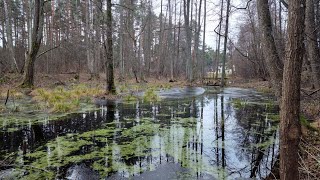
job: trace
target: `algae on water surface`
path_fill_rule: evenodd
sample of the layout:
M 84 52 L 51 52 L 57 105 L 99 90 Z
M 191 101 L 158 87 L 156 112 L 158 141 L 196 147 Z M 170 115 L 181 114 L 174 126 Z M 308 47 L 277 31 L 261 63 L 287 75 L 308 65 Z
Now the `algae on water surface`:
M 194 178 L 197 173 L 199 177 L 224 178 L 230 179 L 239 178 L 247 178 L 252 174 L 259 179 L 265 177 L 271 167 L 271 155 L 276 156 L 278 145 L 277 123 L 271 117 L 277 114 L 276 108 L 271 108 L 262 101 L 257 101 L 236 109 L 231 102 L 234 96 L 227 88 L 226 93 L 216 94 L 207 94 L 194 98 L 180 99 L 176 101 L 169 100 L 151 103 L 136 102 L 133 104 L 115 103 L 91 112 L 73 115 L 63 120 L 40 122 L 31 126 L 26 122 L 19 130 L 11 132 L 9 128 L 0 133 L 1 137 L 7 142 L 7 146 L 2 146 L 1 153 L 16 153 L 16 159 L 15 163 L 17 171 L 21 172 L 21 178 L 66 178 L 66 172 L 71 171 L 75 165 L 82 165 L 99 173 L 100 178 L 119 176 L 124 179 L 139 176 L 143 177 L 146 172 L 153 171 L 157 172 L 160 166 L 165 167 L 174 164 L 182 169 L 174 177 Z M 256 172 L 250 172 L 257 163 L 259 167 Z M 245 101 L 253 101 L 249 96 L 247 100 L 241 95 Z M 26 149 L 21 149 L 24 145 Z M 231 173 L 236 171 L 241 173 Z M 238 88 L 237 93 L 241 92 Z

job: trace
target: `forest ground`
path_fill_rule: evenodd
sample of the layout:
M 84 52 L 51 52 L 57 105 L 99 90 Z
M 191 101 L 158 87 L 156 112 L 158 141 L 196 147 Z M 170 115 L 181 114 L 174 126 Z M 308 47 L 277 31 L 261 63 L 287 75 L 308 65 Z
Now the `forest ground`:
M 301 112 L 304 118 L 302 118 L 302 134 L 300 150 L 300 179 L 317 179 L 320 175 L 320 138 L 319 134 L 320 130 L 320 92 L 303 86 L 301 96 Z M 35 88 L 42 88 L 53 89 L 58 86 L 67 86 L 71 84 L 85 84 L 94 87 L 98 87 L 102 89 L 102 93 L 106 80 L 105 75 L 101 74 L 99 79 L 90 79 L 90 74 L 80 74 L 79 78 L 77 74 L 60 74 L 56 75 L 38 74 L 35 78 Z M 116 86 L 122 86 L 125 84 L 127 85 L 123 87 L 128 88 L 127 84 L 133 85 L 135 84 L 139 85 L 139 88 L 158 87 L 179 87 L 186 86 L 189 84 L 182 78 L 169 84 L 169 79 L 146 79 L 148 83 L 141 83 L 137 84 L 133 78 L 120 83 L 116 79 Z M 260 92 L 267 93 L 272 93 L 272 90 L 268 81 L 262 81 L 255 79 L 250 80 L 246 79 L 233 78 L 227 86 L 245 88 L 252 88 Z M 3 95 L 9 89 L 17 89 L 21 80 L 21 75 L 8 74 L 0 78 L 0 91 Z M 28 95 L 32 90 L 24 91 L 18 88 L 18 90 Z M 201 86 L 201 82 L 197 82 L 194 86 Z M 104 96 L 108 98 L 104 93 L 99 96 Z M 109 97 L 110 98 L 119 98 L 117 97 Z M 1 97 L 2 101 L 5 97 Z

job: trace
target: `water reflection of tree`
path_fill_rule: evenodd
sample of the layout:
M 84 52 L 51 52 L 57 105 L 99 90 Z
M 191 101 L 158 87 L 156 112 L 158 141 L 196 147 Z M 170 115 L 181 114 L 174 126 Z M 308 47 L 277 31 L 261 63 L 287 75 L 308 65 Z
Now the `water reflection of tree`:
M 227 166 L 226 161 L 225 142 L 225 123 L 226 119 L 224 109 L 225 111 L 224 102 L 224 96 L 220 96 L 220 106 L 218 103 L 218 99 L 219 95 L 214 98 L 214 112 L 215 134 L 215 141 L 214 139 L 215 146 L 214 151 L 216 156 L 215 159 L 215 164 L 212 165 L 214 165 L 221 168 L 223 170 L 218 174 L 219 178 L 220 179 L 224 179 L 226 178 L 225 174 L 226 166 Z
M 250 163 L 250 178 L 253 178 L 257 176 L 261 178 L 266 176 L 268 174 L 262 174 L 269 172 L 269 170 L 272 165 L 275 154 L 276 142 L 271 139 L 276 139 L 277 131 L 272 127 L 276 125 L 266 119 L 265 115 L 268 110 L 266 106 L 260 105 L 245 105 L 235 110 L 235 117 L 237 121 L 241 128 L 237 128 L 234 132 L 241 138 L 238 138 L 239 146 L 243 148 L 246 151 L 239 151 L 238 157 L 245 156 Z M 271 159 L 270 161 L 270 150 L 271 152 Z
M 110 135 L 106 135 L 105 137 L 97 136 L 93 133 L 86 140 L 92 141 L 94 145 L 85 146 L 81 147 L 79 151 L 73 152 L 71 156 L 85 155 L 89 154 L 93 151 L 98 151 L 97 155 L 88 162 L 93 163 L 99 161 L 104 168 L 114 167 L 111 173 L 118 173 L 122 176 L 136 175 L 142 172 L 152 170 L 160 164 L 173 163 L 180 163 L 182 167 L 191 168 L 197 177 L 201 177 L 209 168 L 213 169 L 216 167 L 221 168 L 217 172 L 219 179 L 226 179 L 234 170 L 238 171 L 239 167 L 232 168 L 233 157 L 230 150 L 226 149 L 227 143 L 231 138 L 239 137 L 238 141 L 244 152 L 239 151 L 238 155 L 246 157 L 251 163 L 246 169 L 252 177 L 261 171 L 262 164 L 269 162 L 268 155 L 273 153 L 269 147 L 270 151 L 260 146 L 247 149 L 249 145 L 266 142 L 272 136 L 276 133 L 266 133 L 266 129 L 270 127 L 270 123 L 264 121 L 264 116 L 258 116 L 256 112 L 265 112 L 263 108 L 260 110 L 255 107 L 246 107 L 243 109 L 234 111 L 230 105 L 228 97 L 219 95 L 210 95 L 209 102 L 206 96 L 199 97 L 186 101 L 182 101 L 162 102 L 150 104 L 142 104 L 138 103 L 129 105 L 119 104 L 112 104 L 105 107 L 98 111 L 79 116 L 75 116 L 73 119 L 61 122 L 58 121 L 39 126 L 43 136 L 46 140 L 50 139 L 48 134 L 53 137 L 67 133 L 79 133 L 79 138 L 81 138 L 81 132 L 95 132 L 95 129 L 112 128 L 119 130 Z M 123 137 L 121 132 L 142 124 L 146 122 L 150 122 L 154 125 L 161 125 L 159 129 L 154 130 L 153 134 L 145 134 L 133 133 L 131 137 Z M 122 146 L 144 136 L 145 142 L 146 150 L 141 146 L 134 146 L 131 157 L 125 157 L 120 154 L 126 151 L 127 146 Z M 205 123 L 212 120 L 205 119 L 207 114 L 214 114 L 213 123 L 213 127 L 205 127 Z M 214 136 L 212 139 L 213 143 L 207 147 L 207 139 L 208 128 Z M 206 112 L 205 107 L 213 102 L 214 107 L 214 111 Z M 237 121 L 236 128 L 230 132 L 230 128 L 233 121 Z M 33 134 L 27 135 L 31 137 L 35 135 L 33 130 Z M 209 147 L 210 155 L 206 154 Z M 59 157 L 59 160 L 63 160 L 63 157 Z M 62 172 L 63 168 L 57 168 Z M 229 174 L 221 171 L 226 170 Z M 236 135 L 229 135 L 236 132 Z M 39 128 L 36 128 L 37 134 Z M 42 135 L 36 135 L 38 138 Z M 213 153 L 210 151 L 213 147 Z M 57 140 L 56 144 L 60 144 Z M 276 149 L 275 145 L 272 149 Z

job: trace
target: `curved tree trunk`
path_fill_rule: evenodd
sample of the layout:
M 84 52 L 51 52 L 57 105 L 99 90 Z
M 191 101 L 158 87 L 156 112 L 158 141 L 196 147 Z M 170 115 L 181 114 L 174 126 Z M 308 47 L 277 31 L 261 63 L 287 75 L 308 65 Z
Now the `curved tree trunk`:
M 286 49 L 286 53 L 284 65 L 283 83 L 280 116 L 281 114 L 280 129 L 280 179 L 285 180 L 292 180 L 299 179 L 298 163 L 299 159 L 298 153 L 300 137 L 301 133 L 299 111 L 300 113 L 300 92 L 301 72 L 304 53 L 303 49 L 305 44 L 303 42 L 304 38 L 305 0 L 290 0 L 289 5 L 288 30 L 288 39 Z
M 266 62 L 268 71 L 270 76 L 270 81 L 272 85 L 274 92 L 278 99 L 282 98 L 281 97 L 282 75 L 283 69 L 283 65 L 280 60 L 279 56 L 277 52 L 275 43 L 274 38 L 272 32 L 272 28 L 271 17 L 268 2 L 267 0 L 257 0 L 257 9 L 258 13 L 259 25 L 262 36 L 261 38 L 262 42 L 262 46 L 264 50 L 263 54 Z
M 35 7 L 34 15 L 32 33 L 31 43 L 31 47 L 29 52 L 27 52 L 27 56 L 25 61 L 24 72 L 23 81 L 21 85 L 21 87 L 28 88 L 28 87 L 32 87 L 34 84 L 34 66 L 41 43 L 42 38 L 43 34 L 44 14 L 44 0 L 35 0 L 35 4 L 34 9 Z

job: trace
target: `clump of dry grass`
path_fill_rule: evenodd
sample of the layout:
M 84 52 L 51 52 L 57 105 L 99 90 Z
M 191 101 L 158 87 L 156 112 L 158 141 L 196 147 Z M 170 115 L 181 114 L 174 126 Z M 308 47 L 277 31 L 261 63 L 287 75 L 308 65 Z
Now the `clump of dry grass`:
M 69 112 L 75 110 L 79 108 L 81 102 L 89 102 L 91 98 L 92 97 L 100 95 L 104 93 L 104 91 L 99 87 L 89 87 L 83 84 L 79 84 L 71 87 L 68 89 L 60 86 L 53 89 L 38 88 L 31 92 L 32 97 L 33 95 L 33 100 L 39 103 L 40 105 L 39 107 L 43 109 L 49 109 L 50 112 Z
M 9 92 L 9 97 L 12 97 L 16 99 L 21 99 L 25 96 L 24 95 L 19 89 L 10 89 Z M 2 90 L 1 95 L 0 93 L 0 98 L 3 99 L 5 99 L 6 98 L 8 94 L 8 90 Z
M 320 178 L 320 139 L 317 133 L 313 132 L 314 131 L 309 131 L 309 133 L 306 139 L 301 139 L 300 146 L 299 160 L 300 168 L 299 166 L 300 175 L 300 179 L 318 179 L 319 176 Z

